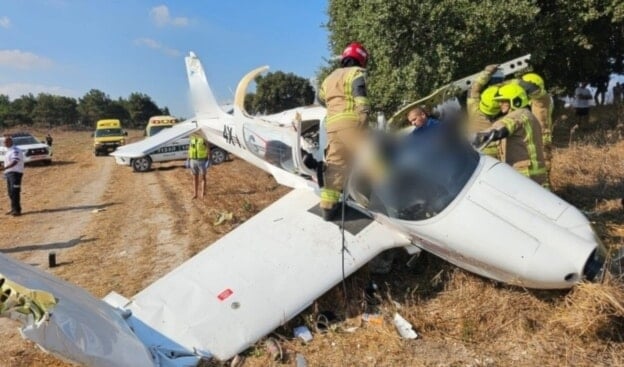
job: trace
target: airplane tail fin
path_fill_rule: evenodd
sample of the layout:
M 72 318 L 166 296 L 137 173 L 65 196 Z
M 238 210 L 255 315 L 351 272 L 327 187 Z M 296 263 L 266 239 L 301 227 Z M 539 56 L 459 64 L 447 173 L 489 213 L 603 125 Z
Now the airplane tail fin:
M 189 56 L 185 57 L 187 75 L 189 82 L 192 105 L 196 115 L 206 118 L 216 118 L 225 113 L 219 106 L 209 85 L 203 68 L 199 59 L 193 52 L 190 52 Z

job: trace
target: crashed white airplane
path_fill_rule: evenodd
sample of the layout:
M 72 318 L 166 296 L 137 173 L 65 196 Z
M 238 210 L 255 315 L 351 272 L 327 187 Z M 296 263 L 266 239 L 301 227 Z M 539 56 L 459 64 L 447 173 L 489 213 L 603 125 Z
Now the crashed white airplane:
M 212 143 L 272 174 L 279 183 L 294 188 L 291 192 L 129 300 L 113 292 L 102 301 L 46 273 L 0 255 L 0 269 L 5 297 L 0 298 L 0 312 L 23 320 L 22 334 L 52 353 L 89 366 L 194 366 L 202 357 L 228 360 L 304 310 L 332 287 L 385 250 L 402 246 L 412 251 L 425 250 L 475 274 L 523 287 L 547 289 L 568 288 L 584 279 L 593 279 L 604 264 L 603 249 L 586 218 L 575 208 L 503 163 L 479 154 L 453 134 L 432 135 L 418 144 L 401 144 L 389 147 L 389 173 L 374 185 L 365 185 L 366 177 L 355 169 L 345 193 L 344 243 L 339 224 L 320 218 L 317 172 L 304 165 L 305 153 L 321 160 L 324 148 L 322 122 L 326 111 L 321 107 L 302 107 L 271 116 L 253 117 L 246 115 L 241 102 L 247 85 L 264 67 L 251 72 L 239 84 L 233 116 L 219 108 L 198 58 L 192 52 L 185 61 L 196 112 L 195 118 L 134 145 L 137 156 L 198 129 Z M 500 65 L 506 75 L 526 66 L 526 58 Z M 466 90 L 472 76 L 450 86 Z M 342 264 L 343 243 L 347 250 Z

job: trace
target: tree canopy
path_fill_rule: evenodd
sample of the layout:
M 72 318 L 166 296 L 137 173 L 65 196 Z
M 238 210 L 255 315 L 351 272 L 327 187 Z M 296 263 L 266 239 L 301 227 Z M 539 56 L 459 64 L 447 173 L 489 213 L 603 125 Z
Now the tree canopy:
M 31 94 L 24 95 L 12 101 L 5 95 L 0 95 L 0 127 L 9 127 L 19 125 L 30 125 L 35 124 L 47 126 L 72 125 L 78 124 L 88 127 L 94 127 L 96 120 L 107 118 L 120 119 L 125 127 L 143 128 L 151 116 L 158 115 L 169 115 L 168 107 L 159 108 L 148 95 L 136 92 L 129 95 L 128 99 L 120 98 L 114 101 L 105 93 L 97 89 L 93 89 L 77 100 L 73 98 L 42 93 L 35 97 Z
M 615 72 L 621 72 L 624 67 L 624 3 L 620 0 L 518 0 L 512 3 L 492 0 L 475 1 L 469 0 L 330 0 L 328 10 L 329 19 L 327 26 L 330 36 L 330 48 L 338 55 L 350 41 L 361 41 L 372 56 L 368 66 L 368 80 L 369 94 L 375 108 L 392 112 L 405 101 L 412 101 L 453 80 L 482 70 L 485 65 L 509 60 L 531 52 L 533 70 L 544 75 L 548 89 L 570 90 L 576 82 Z M 329 65 L 320 72 L 322 78 L 333 65 Z
M 248 112 L 254 114 L 258 113 L 269 114 L 275 113 L 300 106 L 312 104 L 315 96 L 314 90 L 309 81 L 292 73 L 286 73 L 279 71 L 273 73 L 269 73 L 264 76 L 259 76 L 255 78 L 256 86 L 256 93 L 247 93 L 245 101 L 245 106 Z

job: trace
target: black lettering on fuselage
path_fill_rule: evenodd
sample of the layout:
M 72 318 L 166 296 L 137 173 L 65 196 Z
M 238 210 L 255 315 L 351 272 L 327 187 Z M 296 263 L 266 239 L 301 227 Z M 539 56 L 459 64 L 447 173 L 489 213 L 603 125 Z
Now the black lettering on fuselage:
M 241 148 L 241 144 L 236 134 L 233 133 L 233 127 L 231 126 L 224 125 L 223 133 L 223 137 L 226 142 L 227 143 L 231 145 L 236 145 Z

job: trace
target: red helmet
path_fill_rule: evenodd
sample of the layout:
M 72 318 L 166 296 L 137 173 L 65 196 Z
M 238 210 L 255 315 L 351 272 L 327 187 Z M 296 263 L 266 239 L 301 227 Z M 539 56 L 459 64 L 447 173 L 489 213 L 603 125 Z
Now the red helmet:
M 343 50 L 341 61 L 349 57 L 355 59 L 359 63 L 361 67 L 366 67 L 367 60 L 369 55 L 367 51 L 360 43 L 356 42 L 352 42 Z

